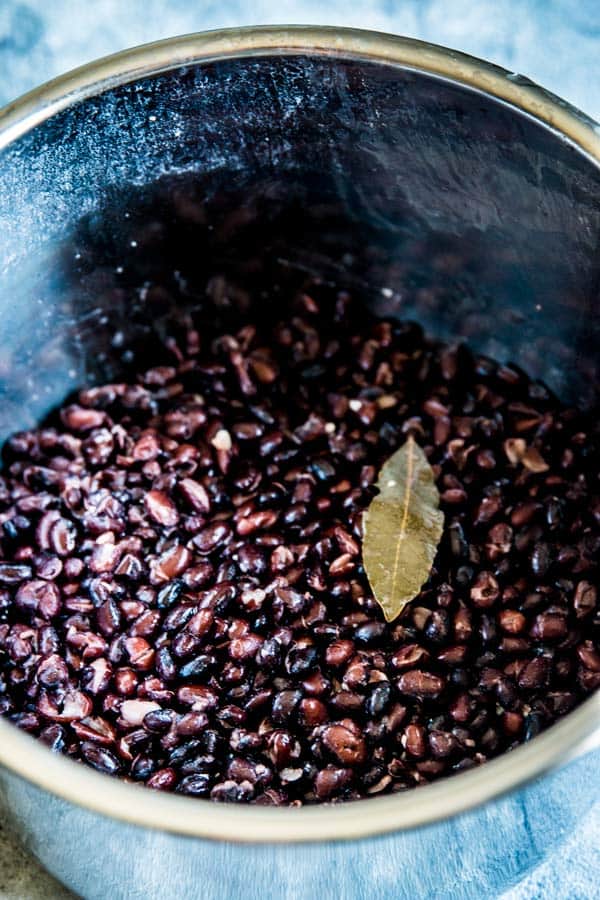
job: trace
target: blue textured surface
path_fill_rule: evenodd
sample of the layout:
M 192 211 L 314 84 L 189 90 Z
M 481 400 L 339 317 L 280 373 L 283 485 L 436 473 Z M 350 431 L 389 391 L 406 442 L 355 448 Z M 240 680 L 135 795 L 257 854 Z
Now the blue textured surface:
M 351 5 L 345 0 L 253 0 L 93 0 L 0 0 L 0 105 L 45 80 L 82 63 L 125 47 L 177 34 L 225 26 L 287 22 L 352 25 L 400 33 L 454 47 L 491 60 L 532 78 L 600 120 L 600 5 L 597 0 L 406 0 L 369 0 Z M 566 822 L 555 821 L 555 834 L 566 833 L 558 851 L 531 872 L 524 872 L 520 886 L 501 896 L 506 900 L 590 900 L 597 897 L 600 872 L 600 806 L 595 806 L 582 824 L 570 833 Z M 598 776 L 598 756 L 573 771 L 581 786 Z M 498 848 L 498 887 L 503 884 L 501 848 Z

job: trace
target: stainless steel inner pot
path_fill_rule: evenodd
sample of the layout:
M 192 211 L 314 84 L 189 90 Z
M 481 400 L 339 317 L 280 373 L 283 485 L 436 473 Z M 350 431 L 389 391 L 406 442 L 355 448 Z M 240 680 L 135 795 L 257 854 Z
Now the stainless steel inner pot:
M 466 338 L 473 346 L 502 360 L 512 360 L 551 385 L 562 397 L 592 407 L 597 404 L 600 265 L 600 130 L 590 119 L 517 75 L 454 52 L 408 39 L 338 28 L 283 27 L 233 30 L 183 37 L 121 53 L 64 76 L 16 102 L 0 115 L 0 330 L 0 437 L 34 423 L 82 382 L 116 375 L 155 351 L 153 337 L 183 310 L 172 308 L 167 289 L 150 300 L 142 285 L 170 267 L 192 281 L 216 270 L 254 278 L 256 253 L 276 272 L 304 266 L 351 288 L 380 313 L 416 318 L 440 337 Z M 600 722 L 600 695 L 596 695 L 532 742 L 486 765 L 413 792 L 343 805 L 296 809 L 240 808 L 156 793 L 110 779 L 57 756 L 5 722 L 0 722 L 0 788 L 9 820 L 29 849 L 59 878 L 86 898 L 245 897 L 483 897 L 511 884 L 559 838 L 595 798 L 597 780 L 584 777 L 591 761 L 568 762 L 593 744 Z M 195 228 L 204 236 L 194 254 L 188 248 Z

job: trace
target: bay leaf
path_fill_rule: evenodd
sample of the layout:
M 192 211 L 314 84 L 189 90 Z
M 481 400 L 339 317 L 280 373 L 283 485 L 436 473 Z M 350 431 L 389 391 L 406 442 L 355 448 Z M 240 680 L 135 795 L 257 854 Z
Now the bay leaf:
M 375 598 L 381 607 L 388 623 L 397 618 L 405 607 L 420 591 L 422 586 L 428 579 L 443 531 L 444 516 L 439 507 L 439 493 L 435 484 L 433 472 L 421 447 L 410 437 L 382 466 L 376 486 L 379 490 L 364 514 L 363 564 Z

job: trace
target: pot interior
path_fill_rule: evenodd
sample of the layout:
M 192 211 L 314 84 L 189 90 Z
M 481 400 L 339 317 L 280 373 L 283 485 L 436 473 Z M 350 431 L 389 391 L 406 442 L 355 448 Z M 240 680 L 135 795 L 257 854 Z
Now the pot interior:
M 163 351 L 160 338 L 175 319 L 183 328 L 191 311 L 199 324 L 218 307 L 235 322 L 249 316 L 245 287 L 259 288 L 261 315 L 283 301 L 287 287 L 299 285 L 308 271 L 356 293 L 372 312 L 417 320 L 439 338 L 468 341 L 476 350 L 519 365 L 548 384 L 561 398 L 590 406 L 597 401 L 599 324 L 595 310 L 600 284 L 600 174 L 595 164 L 556 132 L 500 101 L 442 78 L 390 64 L 324 55 L 289 54 L 227 59 L 174 70 L 108 90 L 45 120 L 2 152 L 0 190 L 2 345 L 0 349 L 0 437 L 36 422 L 80 383 L 120 377 L 145 355 L 155 364 Z M 190 304 L 183 310 L 181 292 Z

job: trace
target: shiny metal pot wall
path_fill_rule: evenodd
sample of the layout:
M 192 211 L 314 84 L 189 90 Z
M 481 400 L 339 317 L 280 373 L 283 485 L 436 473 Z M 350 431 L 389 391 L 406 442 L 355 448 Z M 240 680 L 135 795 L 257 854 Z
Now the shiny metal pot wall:
M 441 337 L 461 337 L 497 358 L 514 360 L 567 398 L 591 405 L 597 403 L 599 322 L 596 312 L 600 274 L 600 136 L 594 122 L 523 79 L 457 53 L 399 38 L 341 29 L 281 28 L 239 30 L 187 37 L 130 51 L 77 71 L 23 98 L 0 116 L 0 391 L 0 436 L 36 421 L 79 383 L 121 373 L 154 350 L 153 336 L 184 309 L 171 307 L 167 293 L 150 303 L 142 285 L 165 269 L 244 273 L 258 246 L 279 267 L 305 266 L 354 289 L 379 313 L 416 317 Z M 592 744 L 600 722 L 600 696 L 595 696 L 531 743 L 482 767 L 416 791 L 341 806 L 300 809 L 234 808 L 178 796 L 166 796 L 113 780 L 59 757 L 4 722 L 0 722 L 0 785 L 9 820 L 27 845 L 53 873 L 86 898 L 222 897 L 227 884 L 232 896 L 388 896 L 482 897 L 494 872 L 496 892 L 516 878 L 556 841 L 555 821 L 569 827 L 595 798 L 596 782 L 584 783 L 572 759 Z M 167 227 L 175 209 L 179 223 L 211 225 L 211 242 L 190 260 Z

